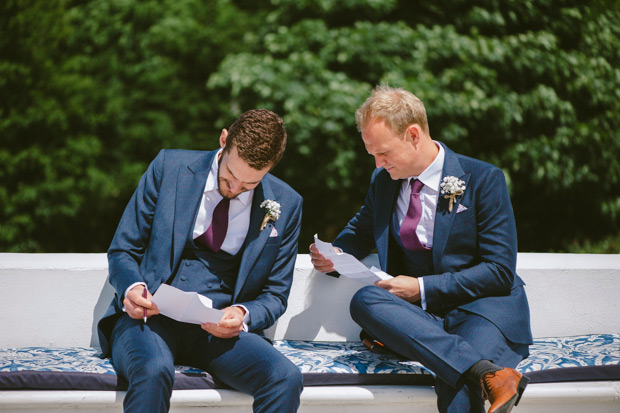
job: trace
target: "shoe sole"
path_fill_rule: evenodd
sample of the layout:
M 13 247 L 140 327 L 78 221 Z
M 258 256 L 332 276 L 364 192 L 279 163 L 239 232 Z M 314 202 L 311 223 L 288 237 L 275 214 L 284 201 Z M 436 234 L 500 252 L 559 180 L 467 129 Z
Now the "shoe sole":
M 492 412 L 490 410 L 489 413 L 510 413 L 513 407 L 518 405 L 524 391 L 528 384 L 530 379 L 524 375 L 523 375 L 520 380 L 518 385 L 517 392 L 514 396 L 501 406 L 497 409 Z

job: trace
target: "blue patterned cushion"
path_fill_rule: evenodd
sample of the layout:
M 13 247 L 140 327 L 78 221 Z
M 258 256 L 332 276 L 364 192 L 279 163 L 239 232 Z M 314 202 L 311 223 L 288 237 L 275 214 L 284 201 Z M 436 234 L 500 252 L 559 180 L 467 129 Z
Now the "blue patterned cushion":
M 109 359 L 101 359 L 99 356 L 100 350 L 93 348 L 76 347 L 64 348 L 27 347 L 14 349 L 0 349 L 0 389 L 60 389 L 83 390 L 124 390 L 128 387 L 126 381 L 117 375 Z M 216 386 L 212 377 L 201 370 L 185 366 L 176 366 L 175 389 L 215 388 Z
M 530 348 L 530 357 L 519 364 L 518 369 L 529 377 L 533 383 L 540 382 L 609 380 L 620 380 L 620 334 L 599 334 L 567 337 L 536 339 L 534 343 Z
M 299 367 L 304 376 L 304 385 L 369 384 L 432 384 L 434 378 L 432 372 L 417 362 L 410 361 L 393 356 L 369 352 L 360 342 L 325 342 L 279 341 L 273 345 Z M 0 389 L 64 389 L 121 390 L 126 388 L 126 383 L 117 375 L 108 359 L 99 359 L 97 349 L 80 347 L 68 348 L 54 348 L 31 347 L 16 349 L 0 349 Z M 531 356 L 519 364 L 518 369 L 529 376 L 533 382 L 569 381 L 578 380 L 620 380 L 620 334 L 605 334 L 570 337 L 537 339 L 530 349 Z M 178 365 L 175 380 L 175 389 L 188 389 L 224 387 L 215 382 L 210 375 L 197 369 Z
M 387 385 L 404 384 L 432 384 L 434 380 L 434 374 L 420 363 L 398 358 L 392 355 L 374 353 L 369 351 L 359 342 L 320 342 L 298 341 L 276 341 L 273 346 L 299 367 L 304 377 L 304 385 L 349 384 L 383 384 Z

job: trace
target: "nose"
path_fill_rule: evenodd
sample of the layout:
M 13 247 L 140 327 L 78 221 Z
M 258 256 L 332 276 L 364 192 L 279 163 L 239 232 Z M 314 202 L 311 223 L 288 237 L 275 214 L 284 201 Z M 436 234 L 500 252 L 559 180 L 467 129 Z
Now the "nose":
M 379 168 L 385 165 L 385 161 L 379 156 L 375 156 L 375 160 L 376 168 Z
M 229 187 L 231 192 L 236 194 L 237 193 L 242 189 L 242 183 L 239 181 L 234 180 L 230 180 L 229 183 Z

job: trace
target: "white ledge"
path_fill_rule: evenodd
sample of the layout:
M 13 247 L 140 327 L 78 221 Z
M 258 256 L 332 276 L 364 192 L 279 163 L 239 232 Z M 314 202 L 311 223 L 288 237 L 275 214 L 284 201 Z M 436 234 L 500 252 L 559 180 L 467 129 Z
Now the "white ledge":
M 0 291 L 4 292 L 0 304 L 0 325 L 11 334 L 0 334 L 0 347 L 49 346 L 97 346 L 96 323 L 108 306 L 115 292 L 107 282 L 107 261 L 105 253 L 85 254 L 34 254 L 0 253 Z M 586 334 L 613 333 L 618 331 L 618 318 L 612 315 L 620 314 L 620 301 L 615 297 L 620 289 L 620 254 L 570 254 L 518 253 L 517 272 L 524 279 L 531 310 L 533 335 L 537 337 L 572 336 Z M 313 270 L 307 254 L 299 254 L 295 264 L 295 272 L 287 311 L 267 333 L 274 339 L 338 341 L 358 341 L 359 328 L 349 317 L 349 300 L 361 285 L 349 280 L 327 277 Z M 368 265 L 377 265 L 377 255 L 371 255 L 363 261 Z
M 620 254 L 580 254 L 558 253 L 519 253 L 517 257 L 517 271 L 521 270 L 536 269 L 571 270 L 596 270 L 607 269 L 620 271 Z
M 103 253 L 4 253 L 0 253 L 0 270 L 17 270 L 21 269 L 36 270 L 50 270 L 59 269 L 71 271 L 80 270 L 103 270 L 107 272 L 108 265 L 107 258 L 107 254 Z
M 347 413 L 353 411 L 357 413 L 375 413 L 380 410 L 396 413 L 414 412 L 421 413 L 436 413 L 436 397 L 432 388 L 427 386 L 313 386 L 304 388 L 301 398 L 300 413 Z M 606 413 L 620 409 L 620 382 L 576 382 L 565 383 L 531 384 L 526 390 L 516 411 L 520 413 L 560 412 L 571 412 Z M 99 413 L 118 412 L 122 407 L 124 392 L 104 391 L 0 391 L 0 411 L 22 412 L 52 412 L 95 411 Z M 216 408 L 220 411 L 229 412 L 248 412 L 251 408 L 252 400 L 250 396 L 232 390 L 181 390 L 173 392 L 171 400 L 171 412 L 194 412 L 202 411 L 206 408 Z

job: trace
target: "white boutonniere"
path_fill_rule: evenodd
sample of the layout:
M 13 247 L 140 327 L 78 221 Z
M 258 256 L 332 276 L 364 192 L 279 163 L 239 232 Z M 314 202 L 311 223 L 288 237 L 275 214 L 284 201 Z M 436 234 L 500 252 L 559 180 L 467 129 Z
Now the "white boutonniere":
M 266 212 L 260 228 L 260 232 L 264 229 L 269 221 L 275 222 L 280 216 L 281 211 L 280 207 L 281 207 L 279 203 L 273 200 L 264 200 L 260 205 L 261 208 L 265 208 Z
M 441 194 L 444 195 L 444 198 L 449 199 L 449 212 L 451 212 L 456 201 L 456 196 L 461 196 L 466 188 L 464 181 L 457 178 L 453 176 L 445 176 L 440 184 L 441 190 Z

